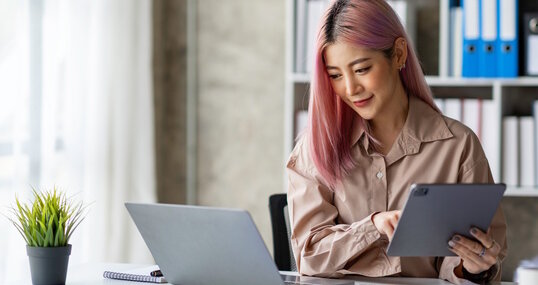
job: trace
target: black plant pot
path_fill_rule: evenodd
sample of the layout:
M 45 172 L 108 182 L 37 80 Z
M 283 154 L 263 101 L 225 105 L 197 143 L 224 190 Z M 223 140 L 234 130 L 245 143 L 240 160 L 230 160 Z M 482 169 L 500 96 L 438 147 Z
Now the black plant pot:
M 69 258 L 71 251 L 71 246 L 70 244 L 64 247 L 33 247 L 27 246 L 27 254 L 29 257 L 30 268 L 33 285 L 64 285 L 65 283 Z

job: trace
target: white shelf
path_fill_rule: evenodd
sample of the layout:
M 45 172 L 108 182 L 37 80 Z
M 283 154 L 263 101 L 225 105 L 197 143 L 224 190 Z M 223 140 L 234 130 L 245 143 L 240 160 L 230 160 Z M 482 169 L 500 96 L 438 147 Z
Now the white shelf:
M 509 197 L 538 197 L 538 188 L 530 187 L 507 187 L 507 189 L 504 194 L 504 196 Z
M 426 80 L 429 86 L 435 86 L 473 87 L 485 87 L 497 85 L 504 86 L 538 86 L 538 77 L 529 77 L 507 78 L 462 78 L 446 77 L 430 76 L 426 76 Z
M 491 87 L 495 85 L 506 86 L 534 86 L 538 87 L 538 77 L 529 77 L 507 78 L 460 78 L 448 77 L 430 76 L 426 76 L 427 83 L 431 86 L 442 86 L 465 87 Z M 304 73 L 293 73 L 288 76 L 290 81 L 297 83 L 310 83 L 310 74 Z
M 426 80 L 429 86 L 452 86 L 457 87 L 461 86 L 468 87 L 470 86 L 475 87 L 483 87 L 481 86 L 489 87 L 493 86 L 495 80 L 484 78 L 462 78 L 446 77 L 430 76 L 426 76 Z

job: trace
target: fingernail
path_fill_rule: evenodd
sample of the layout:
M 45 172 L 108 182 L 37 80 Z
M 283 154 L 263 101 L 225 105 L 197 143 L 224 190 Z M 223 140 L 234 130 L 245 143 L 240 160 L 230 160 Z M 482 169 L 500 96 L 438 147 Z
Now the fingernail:
M 476 228 L 472 228 L 470 232 L 474 235 L 476 235 L 478 232 Z
M 448 243 L 451 249 L 452 248 L 456 245 L 455 244 L 451 239 Z
M 453 240 L 457 242 L 458 241 L 460 241 L 460 237 L 459 236 L 455 236 L 454 235 Z

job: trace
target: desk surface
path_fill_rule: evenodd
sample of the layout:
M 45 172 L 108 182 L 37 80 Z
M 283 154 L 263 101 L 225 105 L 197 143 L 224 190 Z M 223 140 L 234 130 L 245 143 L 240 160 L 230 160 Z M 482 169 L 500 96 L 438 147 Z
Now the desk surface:
M 69 266 L 66 285 L 131 285 L 154 284 L 156 283 L 146 283 L 107 279 L 102 277 L 104 271 L 121 271 L 143 267 L 147 267 L 149 265 L 123 264 L 112 264 L 99 263 L 95 264 L 86 264 Z M 415 278 L 369 278 L 354 276 L 345 279 L 355 281 L 355 285 L 386 284 L 421 285 L 452 284 L 439 279 Z M 32 285 L 29 271 L 26 276 L 21 277 L 21 280 L 5 285 Z M 280 272 L 283 274 L 288 275 L 292 278 L 299 275 L 295 272 Z M 499 282 L 494 284 L 501 284 L 503 285 L 518 284 L 513 282 Z M 301 281 L 307 282 L 311 277 L 300 276 Z

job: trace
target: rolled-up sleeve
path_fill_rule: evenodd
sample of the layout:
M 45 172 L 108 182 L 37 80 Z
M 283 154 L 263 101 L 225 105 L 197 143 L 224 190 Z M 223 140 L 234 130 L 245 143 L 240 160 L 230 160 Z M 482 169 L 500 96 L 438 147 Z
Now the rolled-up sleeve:
M 459 173 L 458 183 L 494 183 L 488 163 L 477 138 L 473 135 L 470 139 L 468 147 L 468 152 L 462 159 L 462 164 Z M 498 258 L 498 263 L 492 269 L 492 275 L 489 281 L 501 281 L 501 263 L 507 254 L 506 228 L 507 229 L 505 218 L 501 206 L 499 206 L 490 225 L 489 232 L 493 238 L 502 248 Z M 461 260 L 459 257 L 445 257 L 441 265 L 439 278 L 444 279 L 456 284 L 463 283 L 464 280 L 457 277 L 454 273 L 454 269 L 460 264 Z
M 315 172 L 311 162 L 304 151 L 298 150 L 291 155 L 287 165 L 289 181 L 288 196 L 288 205 L 292 230 L 291 242 L 298 270 L 302 274 L 316 276 L 339 277 L 344 274 L 338 270 L 344 270 L 348 264 L 357 258 L 373 244 L 382 237 L 371 220 L 371 215 L 351 224 L 335 224 L 339 212 L 333 203 L 334 193 L 325 185 L 321 183 Z

